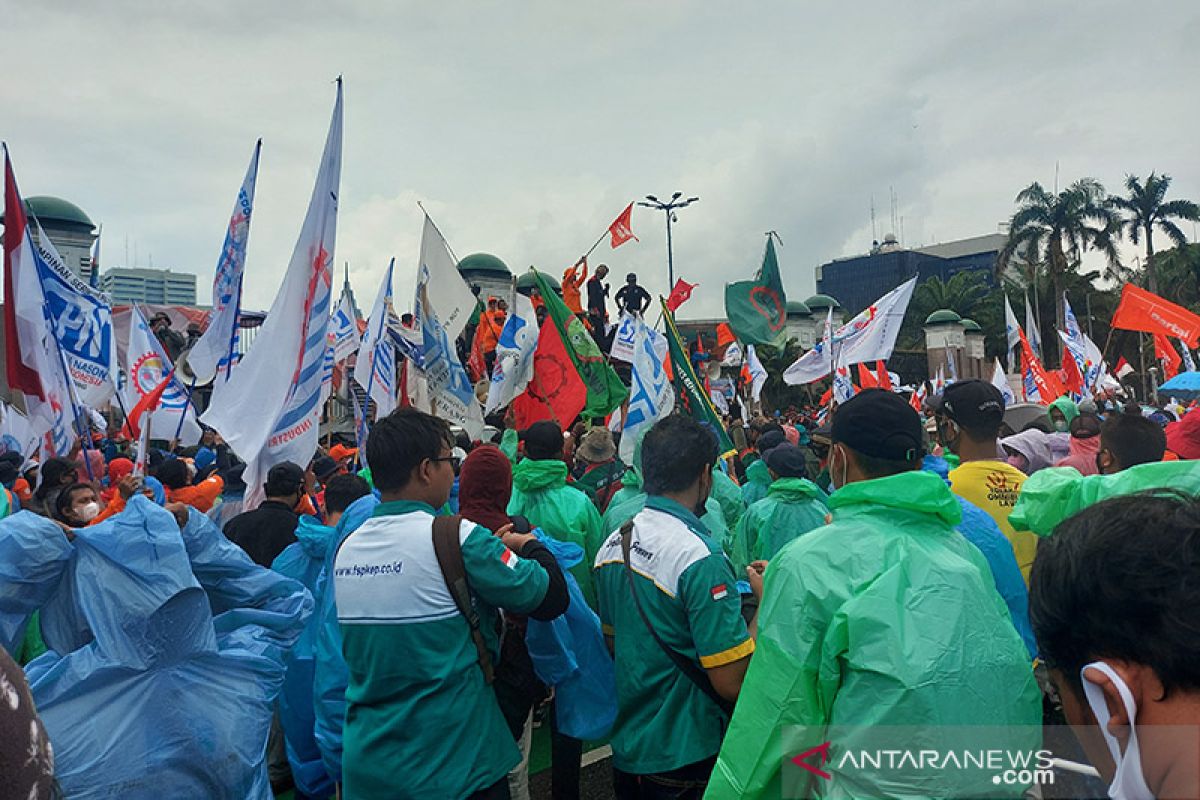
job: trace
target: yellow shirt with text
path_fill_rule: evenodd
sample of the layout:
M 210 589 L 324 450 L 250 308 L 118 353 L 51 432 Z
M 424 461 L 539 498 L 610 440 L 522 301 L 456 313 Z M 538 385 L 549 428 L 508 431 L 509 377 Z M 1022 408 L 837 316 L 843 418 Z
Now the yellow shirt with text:
M 1006 462 L 995 460 L 978 460 L 964 463 L 949 472 L 952 491 L 957 495 L 987 512 L 993 519 L 1012 545 L 1019 568 L 1027 585 L 1037 546 L 1037 536 L 1029 531 L 1017 532 L 1007 520 L 1017 501 L 1022 484 L 1026 478 L 1025 474 Z

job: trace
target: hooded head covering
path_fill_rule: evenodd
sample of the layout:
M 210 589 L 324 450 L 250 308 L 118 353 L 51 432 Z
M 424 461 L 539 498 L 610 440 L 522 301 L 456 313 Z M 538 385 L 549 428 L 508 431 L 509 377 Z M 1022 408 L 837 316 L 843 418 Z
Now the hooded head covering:
M 124 477 L 132 473 L 134 466 L 133 462 L 127 458 L 119 457 L 113 459 L 108 465 L 108 477 L 110 486 L 115 486 Z
M 1068 426 L 1078 416 L 1079 412 L 1077 405 L 1068 396 L 1058 397 L 1048 408 L 1047 413 L 1048 417 L 1051 410 L 1056 409 L 1062 413 Z
M 1170 423 L 1165 426 L 1167 449 L 1184 460 L 1200 459 L 1200 411 L 1193 411 L 1186 414 L 1179 421 Z
M 1021 454 L 1026 459 L 1025 473 L 1029 475 L 1051 465 L 1052 459 L 1049 442 L 1049 434 L 1036 429 L 1030 429 L 1020 433 L 1001 439 L 999 443 L 1002 447 L 1013 450 Z
M 513 481 L 511 464 L 506 456 L 494 445 L 482 445 L 471 452 L 462 464 L 459 479 L 459 511 L 464 517 L 495 532 L 510 522 L 506 511 L 512 492 Z
M 162 483 L 156 478 L 151 476 L 144 477 L 144 488 L 152 492 L 152 498 L 154 503 L 160 506 L 164 505 L 166 501 L 165 490 Z

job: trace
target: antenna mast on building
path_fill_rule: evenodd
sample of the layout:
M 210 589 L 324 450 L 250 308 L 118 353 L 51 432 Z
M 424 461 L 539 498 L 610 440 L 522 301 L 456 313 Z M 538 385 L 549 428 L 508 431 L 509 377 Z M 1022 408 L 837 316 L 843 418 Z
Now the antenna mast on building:
M 872 229 L 872 238 L 873 244 L 878 244 L 878 239 L 876 217 L 873 194 L 870 199 L 870 213 Z

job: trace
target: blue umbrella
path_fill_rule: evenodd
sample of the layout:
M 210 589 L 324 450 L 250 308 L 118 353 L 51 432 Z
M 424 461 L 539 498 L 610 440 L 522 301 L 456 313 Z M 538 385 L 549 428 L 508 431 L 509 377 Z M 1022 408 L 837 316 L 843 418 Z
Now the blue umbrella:
M 1189 371 L 1179 373 L 1159 387 L 1159 393 L 1183 400 L 1192 400 L 1200 398 L 1200 371 Z

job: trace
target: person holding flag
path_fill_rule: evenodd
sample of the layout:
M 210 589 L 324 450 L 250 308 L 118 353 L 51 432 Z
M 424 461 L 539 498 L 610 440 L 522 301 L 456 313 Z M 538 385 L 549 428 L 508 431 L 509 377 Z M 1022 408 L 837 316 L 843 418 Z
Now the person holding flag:
M 561 282 L 563 300 L 570 310 L 578 317 L 583 318 L 584 312 L 581 296 L 581 289 L 587 280 L 588 272 L 588 265 L 587 258 L 585 257 L 578 262 L 564 271 Z

